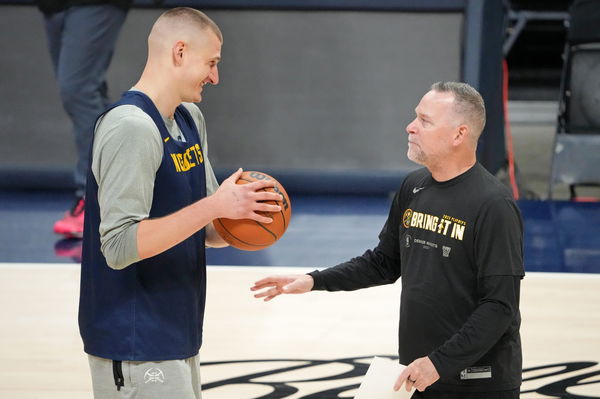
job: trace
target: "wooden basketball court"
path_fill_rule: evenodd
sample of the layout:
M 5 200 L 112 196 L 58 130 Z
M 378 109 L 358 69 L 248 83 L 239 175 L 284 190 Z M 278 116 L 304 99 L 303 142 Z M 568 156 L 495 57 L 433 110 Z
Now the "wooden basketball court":
M 255 280 L 273 273 L 301 273 L 311 270 L 304 268 L 277 268 L 209 266 L 204 342 L 202 352 L 203 399 L 233 399 L 284 398 L 289 399 L 352 398 L 373 355 L 395 357 L 400 284 L 392 285 L 345 293 L 315 292 L 299 296 L 280 297 L 268 303 L 254 299 L 249 288 Z M 9 263 L 0 265 L 0 398 L 21 399 L 62 399 L 91 398 L 91 381 L 77 326 L 79 264 L 27 264 Z M 521 398 L 600 398 L 600 274 L 570 274 L 528 273 L 522 285 L 521 309 L 523 320 L 522 332 L 525 372 Z

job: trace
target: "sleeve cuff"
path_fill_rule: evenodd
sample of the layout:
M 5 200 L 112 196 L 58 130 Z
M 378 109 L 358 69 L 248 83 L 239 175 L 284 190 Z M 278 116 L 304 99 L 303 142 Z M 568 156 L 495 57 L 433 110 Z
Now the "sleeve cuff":
M 434 351 L 428 355 L 429 358 L 433 364 L 436 370 L 440 377 L 441 378 L 447 378 L 448 376 L 448 372 L 443 367 L 439 358 L 437 351 Z
M 316 271 L 306 273 L 312 277 L 314 282 L 312 290 L 326 290 L 321 274 L 319 270 L 314 270 Z

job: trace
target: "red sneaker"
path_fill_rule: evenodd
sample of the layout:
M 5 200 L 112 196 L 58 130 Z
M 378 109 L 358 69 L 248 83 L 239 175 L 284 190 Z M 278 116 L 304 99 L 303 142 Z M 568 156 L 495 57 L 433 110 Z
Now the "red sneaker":
M 80 238 L 83 236 L 84 216 L 84 206 L 85 202 L 83 197 L 79 197 L 76 201 L 72 209 L 66 212 L 63 218 L 57 221 L 54 225 L 54 232 L 57 234 L 61 234 L 71 238 Z
M 67 257 L 78 263 L 81 263 L 82 257 L 82 240 L 75 238 L 64 238 L 56 242 L 54 248 L 56 256 L 61 257 Z

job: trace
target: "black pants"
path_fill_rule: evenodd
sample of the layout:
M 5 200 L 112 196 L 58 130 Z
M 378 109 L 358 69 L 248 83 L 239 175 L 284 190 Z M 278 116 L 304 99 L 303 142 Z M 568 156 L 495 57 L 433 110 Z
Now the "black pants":
M 427 390 L 423 392 L 419 392 L 417 391 L 413 394 L 412 399 L 519 399 L 520 389 L 514 389 L 516 390 L 488 392 L 456 392 L 434 391 Z

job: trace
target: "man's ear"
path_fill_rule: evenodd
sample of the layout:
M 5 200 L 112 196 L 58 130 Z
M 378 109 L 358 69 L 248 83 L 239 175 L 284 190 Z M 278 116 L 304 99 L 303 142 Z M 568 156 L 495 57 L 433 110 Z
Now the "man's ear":
M 458 127 L 453 138 L 453 146 L 457 146 L 463 143 L 471 133 L 469 126 L 465 124 L 462 124 L 458 126 Z
M 173 45 L 172 50 L 173 64 L 176 66 L 181 66 L 183 62 L 184 54 L 186 50 L 187 46 L 186 45 L 183 41 L 178 41 Z

